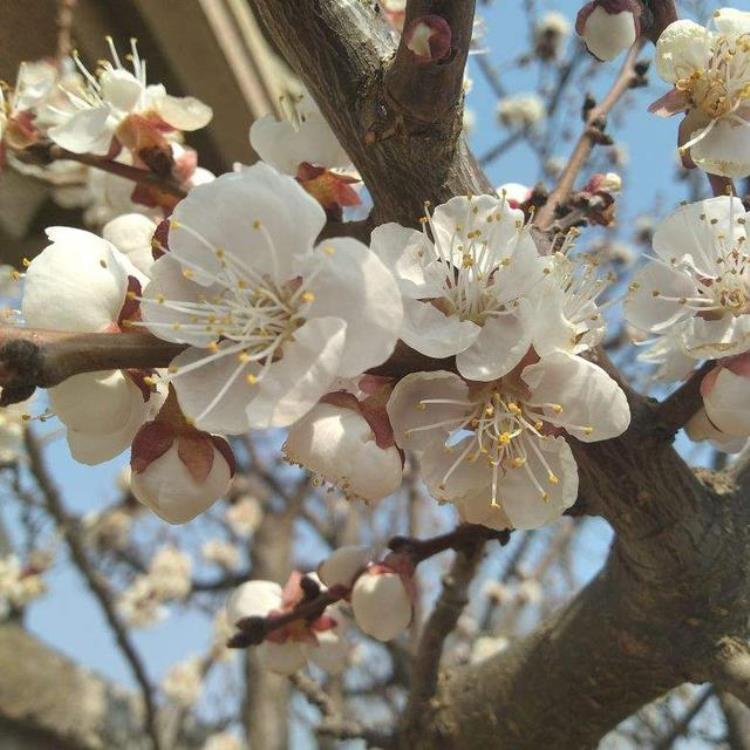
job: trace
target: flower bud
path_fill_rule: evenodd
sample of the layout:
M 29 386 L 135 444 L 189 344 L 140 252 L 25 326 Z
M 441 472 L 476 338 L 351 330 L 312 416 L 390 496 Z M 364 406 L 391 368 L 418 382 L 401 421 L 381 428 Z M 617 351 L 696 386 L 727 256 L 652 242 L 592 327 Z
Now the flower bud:
M 367 571 L 358 577 L 352 590 L 351 603 L 355 620 L 360 629 L 367 634 L 381 641 L 389 641 L 395 638 L 410 625 L 413 615 L 413 594 L 407 587 L 405 578 L 387 565 L 377 564 L 369 567 Z
M 576 31 L 583 39 L 589 52 L 601 61 L 612 60 L 624 50 L 630 48 L 640 35 L 640 24 L 641 4 L 636 0 L 594 0 L 586 4 L 579 12 L 576 21 Z
M 151 421 L 142 426 L 134 439 L 131 460 L 131 489 L 135 497 L 167 522 L 174 524 L 186 523 L 207 509 L 226 492 L 234 472 L 234 462 L 230 447 L 224 439 L 190 428 L 179 430 L 163 421 Z
M 152 239 L 157 226 L 156 222 L 147 216 L 136 213 L 130 213 L 121 215 L 107 223 L 102 230 L 102 236 L 124 254 L 137 270 L 147 276 L 154 259 L 152 253 Z
M 727 437 L 739 437 L 744 438 L 750 436 L 750 354 L 745 354 L 723 360 L 703 378 L 700 389 L 707 417 L 714 426 Z
M 334 551 L 318 568 L 318 574 L 323 584 L 329 588 L 336 586 L 351 588 L 357 575 L 365 568 L 372 558 L 372 551 L 369 547 L 363 546 L 352 545 L 342 547 Z
M 445 19 L 438 15 L 430 14 L 415 19 L 404 32 L 403 37 L 406 46 L 413 54 L 415 62 L 422 64 L 440 61 L 449 55 L 451 48 L 452 34 L 451 27 Z
M 509 206 L 514 209 L 521 208 L 531 196 L 533 191 L 527 186 L 517 183 L 510 182 L 499 186 L 496 191 L 499 195 L 507 200 Z
M 401 455 L 393 442 L 387 447 L 368 420 L 360 413 L 352 408 L 326 403 L 320 403 L 304 417 L 290 428 L 285 450 L 287 457 L 317 473 L 327 480 L 337 485 L 349 496 L 359 497 L 371 501 L 379 500 L 395 492 L 401 485 L 403 468 Z

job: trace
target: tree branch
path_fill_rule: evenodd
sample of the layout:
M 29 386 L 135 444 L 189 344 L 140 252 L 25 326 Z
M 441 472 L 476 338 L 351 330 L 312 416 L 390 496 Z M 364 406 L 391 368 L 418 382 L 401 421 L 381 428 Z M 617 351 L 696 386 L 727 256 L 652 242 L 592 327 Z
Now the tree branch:
M 714 361 L 709 361 L 693 372 L 684 383 L 662 402 L 658 406 L 656 410 L 656 420 L 670 437 L 685 425 L 696 412 L 701 408 L 703 403 L 700 391 L 700 386 L 703 379 L 714 366 Z
M 85 549 L 84 544 L 74 520 L 66 512 L 59 492 L 47 470 L 39 444 L 31 431 L 27 429 L 25 433 L 25 445 L 31 471 L 43 496 L 45 506 L 50 516 L 54 519 L 66 542 L 72 559 L 98 603 L 114 635 L 118 646 L 128 664 L 141 691 L 145 712 L 145 728 L 154 749 L 159 750 L 161 745 L 157 719 L 157 710 L 153 696 L 153 691 L 144 666 L 136 650 L 124 625 L 116 611 L 106 584 L 92 566 Z
M 635 64 L 644 42 L 640 40 L 633 45 L 628 53 L 621 69 L 612 86 L 600 104 L 596 105 L 586 113 L 584 129 L 564 170 L 555 188 L 550 195 L 546 203 L 536 215 L 535 224 L 541 229 L 549 229 L 555 220 L 557 210 L 567 199 L 573 190 L 577 176 L 586 163 L 594 146 L 600 138 L 606 123 L 606 117 L 621 98 L 639 79 Z

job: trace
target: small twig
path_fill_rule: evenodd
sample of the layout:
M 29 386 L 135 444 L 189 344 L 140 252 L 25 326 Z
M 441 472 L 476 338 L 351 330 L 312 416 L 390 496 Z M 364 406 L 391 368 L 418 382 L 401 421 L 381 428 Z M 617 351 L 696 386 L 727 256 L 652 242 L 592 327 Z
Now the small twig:
M 339 740 L 354 739 L 363 739 L 368 747 L 389 748 L 393 746 L 393 740 L 390 736 L 368 729 L 358 722 L 342 716 L 333 699 L 325 691 L 322 686 L 302 672 L 298 672 L 290 677 L 290 681 L 301 694 L 314 706 L 319 709 L 322 715 L 322 720 L 316 729 L 316 733 L 333 737 Z
M 602 131 L 607 116 L 620 99 L 639 78 L 636 68 L 636 59 L 644 43 L 640 39 L 630 50 L 614 83 L 600 104 L 593 107 L 588 111 L 583 131 L 567 164 L 555 188 L 550 195 L 545 205 L 537 212 L 534 223 L 541 229 L 548 229 L 554 221 L 558 207 L 564 203 L 572 191 L 577 177 L 587 160 Z
M 107 586 L 102 578 L 94 569 L 87 555 L 83 541 L 75 520 L 67 514 L 58 489 L 49 474 L 37 440 L 28 428 L 25 432 L 25 443 L 30 469 L 42 494 L 45 506 L 49 514 L 55 521 L 63 535 L 74 563 L 84 578 L 93 595 L 99 604 L 125 659 L 128 663 L 141 690 L 145 711 L 145 728 L 151 740 L 154 750 L 159 750 L 161 746 L 157 720 L 157 711 L 153 696 L 153 691 L 144 666 L 113 603 Z

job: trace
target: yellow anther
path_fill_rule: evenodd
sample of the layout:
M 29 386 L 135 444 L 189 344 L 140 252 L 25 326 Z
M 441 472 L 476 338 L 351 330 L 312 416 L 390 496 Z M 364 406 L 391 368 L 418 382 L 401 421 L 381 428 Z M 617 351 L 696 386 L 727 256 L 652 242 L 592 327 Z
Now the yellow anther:
M 491 417 L 494 415 L 495 411 L 494 407 L 491 405 L 487 405 L 484 410 L 485 417 L 486 416 Z
M 258 378 L 255 374 L 249 373 L 246 377 L 246 381 L 248 385 L 252 386 L 257 384 L 258 382 Z
M 30 266 L 31 262 L 28 258 L 24 257 L 22 260 L 22 265 L 26 268 L 28 268 Z
M 336 251 L 334 247 L 329 245 L 328 246 L 324 246 L 322 249 L 323 252 L 330 257 L 334 256 Z
M 190 269 L 185 268 L 187 269 L 183 269 L 182 273 L 184 277 L 188 279 L 192 279 L 194 276 L 194 272 Z
M 416 409 L 421 411 L 425 411 L 427 409 L 427 405 L 421 402 L 420 402 L 416 404 Z
M 552 484 L 556 485 L 559 484 L 559 479 L 555 474 L 551 473 L 548 476 L 548 481 Z
M 507 406 L 509 411 L 515 416 L 521 415 L 522 411 L 520 407 L 514 402 L 508 402 Z
M 216 258 L 223 259 L 225 255 L 225 250 L 222 248 L 217 248 L 215 251 Z
M 237 355 L 237 357 L 238 361 L 242 363 L 246 363 L 250 361 L 251 359 L 250 355 L 245 351 L 241 352 Z
M 542 499 L 544 502 L 548 502 L 550 497 L 548 492 L 544 491 L 546 492 L 542 492 L 542 496 L 541 494 Z
M 174 365 L 170 365 L 167 369 L 169 374 L 177 374 L 179 371 L 179 367 L 178 367 Z
M 261 221 L 257 219 L 253 221 L 252 224 L 253 229 L 257 230 L 261 228 Z
M 181 224 L 176 219 L 172 219 L 169 224 L 170 229 L 177 229 L 181 228 Z
M 502 445 L 506 445 L 510 443 L 512 439 L 512 434 L 508 432 L 502 432 L 498 437 L 498 442 Z
M 133 291 L 128 291 L 126 294 L 127 299 L 131 300 L 132 301 L 137 299 L 137 294 Z
M 559 404 L 552 404 L 551 407 L 554 413 L 557 414 L 561 414 L 563 411 L 563 407 Z
M 586 426 L 588 427 L 584 427 L 583 432 L 587 436 L 592 434 L 594 432 L 594 428 L 590 426 Z
M 462 267 L 465 268 L 471 268 L 474 264 L 474 259 L 470 256 L 466 254 L 464 254 L 462 258 Z
M 208 348 L 210 351 L 215 353 L 219 351 L 219 346 L 217 341 L 213 341 L 208 344 Z
M 513 458 L 511 462 L 511 466 L 514 468 L 519 468 L 523 466 L 526 462 L 526 459 L 522 457 L 518 456 Z
M 164 304 L 166 300 L 165 296 L 162 294 L 158 294 L 156 298 L 157 303 L 160 304 Z
M 301 295 L 301 297 L 302 301 L 306 303 L 312 303 L 315 299 L 315 295 L 313 292 L 307 291 Z

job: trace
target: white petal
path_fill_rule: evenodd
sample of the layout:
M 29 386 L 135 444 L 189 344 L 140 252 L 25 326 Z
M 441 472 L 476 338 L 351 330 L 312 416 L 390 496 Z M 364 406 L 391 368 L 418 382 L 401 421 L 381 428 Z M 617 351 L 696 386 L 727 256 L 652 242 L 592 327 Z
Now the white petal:
M 200 483 L 196 482 L 179 456 L 177 443 L 174 444 L 161 456 L 150 463 L 144 472 L 131 472 L 131 489 L 135 497 L 165 521 L 172 524 L 184 524 L 205 511 L 226 493 L 231 480 L 230 468 L 220 451 L 214 448 L 214 458 L 212 467 L 206 479 Z
M 53 141 L 63 148 L 74 153 L 91 153 L 97 155 L 106 155 L 109 150 L 116 123 L 111 116 L 110 107 L 104 106 L 96 108 L 82 110 L 60 124 L 49 129 L 48 134 Z
M 691 440 L 696 442 L 703 441 L 708 441 L 717 449 L 727 453 L 737 453 L 741 451 L 747 443 L 747 438 L 742 437 L 736 438 L 726 435 L 718 430 L 710 421 L 706 413 L 705 409 L 701 408 L 689 421 L 686 426 L 686 431 L 688 436 Z
M 380 259 L 362 243 L 350 238 L 331 239 L 318 247 L 306 271 L 301 272 L 305 279 L 311 272 L 315 275 L 304 286 L 315 296 L 306 311 L 308 319 L 333 316 L 346 321 L 346 338 L 338 373 L 342 377 L 354 377 L 384 362 L 392 353 L 399 336 L 403 317 L 401 294 L 393 276 Z
M 454 355 L 470 347 L 477 339 L 483 330 L 478 325 L 469 320 L 463 321 L 456 315 L 446 315 L 428 301 L 403 298 L 404 315 L 400 337 L 408 346 L 430 357 L 443 358 Z
M 656 71 L 663 80 L 674 84 L 681 78 L 688 77 L 695 71 L 701 70 L 705 67 L 707 52 L 711 47 L 715 35 L 704 27 L 690 20 L 678 20 L 667 27 L 658 39 L 656 47 Z
M 327 673 L 335 675 L 343 672 L 348 663 L 350 647 L 346 640 L 337 632 L 339 628 L 316 633 L 317 645 L 310 645 L 307 654 L 310 660 L 316 664 Z
M 213 110 L 208 105 L 193 97 L 177 97 L 166 95 L 156 99 L 154 108 L 164 122 L 177 130 L 186 131 L 193 131 L 207 126 L 213 117 Z
M 558 479 L 558 483 L 544 482 L 548 470 L 532 450 L 527 452 L 528 467 L 548 494 L 547 501 L 542 498 L 523 467 L 509 470 L 500 482 L 500 503 L 515 529 L 529 529 L 538 528 L 559 518 L 567 507 L 572 506 L 578 495 L 578 474 L 576 462 L 568 445 L 563 438 L 550 438 L 537 442 L 547 465 Z
M 220 292 L 219 288 L 208 288 L 186 278 L 179 263 L 169 254 L 165 254 L 152 264 L 150 270 L 151 280 L 143 291 L 142 318 L 153 334 L 164 340 L 204 347 L 216 339 L 216 331 L 206 331 L 204 326 L 195 325 L 190 312 L 190 308 L 181 307 L 179 303 L 197 303 Z
M 449 446 L 439 442 L 432 442 L 420 455 L 420 471 L 422 479 L 428 487 L 431 495 L 440 501 L 456 502 L 475 492 L 480 488 L 488 486 L 492 478 L 492 469 L 482 455 L 476 460 L 470 460 L 470 455 L 478 449 L 473 435 Z
M 129 213 L 120 216 L 108 222 L 102 229 L 102 236 L 124 254 L 140 273 L 147 277 L 154 262 L 152 251 L 151 241 L 157 225 L 152 219 L 142 214 L 134 213 Z
M 352 586 L 355 576 L 361 572 L 372 559 L 373 555 L 373 550 L 369 546 L 349 545 L 337 549 L 325 560 L 321 563 L 318 569 L 318 574 L 322 582 L 329 588 L 337 585 L 344 586 L 348 588 Z
M 394 274 L 403 293 L 410 298 L 417 299 L 438 296 L 439 286 L 428 283 L 424 268 L 435 259 L 435 252 L 432 244 L 422 232 L 407 228 L 395 223 L 388 223 L 375 228 L 371 234 L 370 243 L 371 249 Z
M 626 396 L 618 384 L 600 367 L 580 357 L 558 352 L 547 356 L 537 363 L 524 368 L 522 377 L 531 389 L 532 395 L 528 402 L 536 404 L 554 404 L 563 407 L 560 413 L 549 406 L 542 407 L 546 421 L 564 428 L 567 432 L 583 442 L 594 442 L 612 438 L 624 433 L 630 422 L 630 412 Z
M 246 377 L 247 373 L 257 373 L 259 366 L 250 364 L 238 372 L 239 362 L 235 355 L 227 354 L 181 375 L 179 371 L 210 355 L 209 351 L 190 347 L 172 360 L 172 366 L 178 368 L 173 381 L 180 407 L 184 414 L 193 420 L 199 429 L 209 432 L 233 435 L 246 432 L 250 425 L 246 412 L 247 406 L 258 394 L 258 385 L 248 385 Z M 220 391 L 224 390 L 229 380 L 233 380 L 222 397 L 208 412 L 204 413 Z M 230 342 L 221 342 L 220 350 L 230 346 Z
M 278 674 L 288 676 L 293 674 L 306 666 L 309 647 L 306 643 L 289 641 L 281 644 L 266 642 L 257 647 L 257 652 L 262 665 L 267 669 Z
M 378 447 L 373 431 L 367 421 L 353 410 L 324 403 L 320 403 L 290 428 L 284 451 L 289 459 L 306 467 L 338 486 L 348 495 L 371 501 L 380 500 L 398 490 L 402 480 L 402 459 L 396 447 L 382 448 Z
M 448 421 L 459 422 L 473 407 L 461 404 L 467 401 L 469 390 L 467 384 L 456 374 L 444 371 L 411 373 L 398 382 L 392 393 L 387 406 L 388 415 L 393 428 L 396 443 L 404 449 L 420 451 L 435 443 L 443 444 L 454 428 L 450 426 L 437 427 L 433 429 L 417 430 L 418 428 Z M 459 404 L 432 404 L 420 406 L 421 401 L 430 399 L 455 401 Z
M 271 276 L 277 282 L 289 282 L 297 273 L 295 254 L 300 256 L 310 252 L 317 237 L 325 223 L 325 213 L 318 203 L 292 178 L 279 174 L 265 163 L 258 163 L 240 172 L 222 175 L 212 182 L 195 187 L 176 207 L 169 241 L 171 254 L 179 260 L 184 260 L 205 271 L 207 275 L 195 274 L 195 281 L 206 284 L 219 271 L 221 264 L 216 251 L 221 250 L 258 273 Z M 196 232 L 206 240 L 197 239 L 192 232 Z
M 131 73 L 122 69 L 113 68 L 104 71 L 99 78 L 102 98 L 114 108 L 124 113 L 129 113 L 137 107 L 145 89 L 142 83 Z
M 746 34 L 750 34 L 750 12 L 744 11 L 735 8 L 725 7 L 713 12 L 712 20 L 718 31 L 724 34 L 736 34 L 741 35 Z
M 53 330 L 92 332 L 103 330 L 117 321 L 124 302 L 128 286 L 127 274 L 114 247 L 104 240 L 89 232 L 62 227 L 54 227 L 46 230 L 51 243 L 31 263 L 26 274 L 22 310 L 28 326 Z
M 718 121 L 707 134 L 690 148 L 690 155 L 696 165 L 708 173 L 733 178 L 745 177 L 750 175 L 750 122 L 744 119 L 740 122 L 725 118 Z
M 295 332 L 293 341 L 285 345 L 282 359 L 272 364 L 258 386 L 258 394 L 246 409 L 248 422 L 252 428 L 280 427 L 288 426 L 306 414 L 328 390 L 339 369 L 346 335 L 347 324 L 339 318 L 328 317 L 311 319 Z
M 682 343 L 685 353 L 696 359 L 711 359 L 743 353 L 750 348 L 750 316 L 746 315 L 735 316 L 731 314 L 725 314 L 722 318 L 715 320 L 707 320 L 697 317 L 691 319 L 682 331 Z
M 484 487 L 483 489 L 460 500 L 455 503 L 462 523 L 477 524 L 500 531 L 513 528 L 513 524 L 499 505 L 493 506 L 490 501 L 488 488 Z
M 625 318 L 633 325 L 644 330 L 659 332 L 668 329 L 681 319 L 690 316 L 691 310 L 679 301 L 683 298 L 697 297 L 697 286 L 693 277 L 687 271 L 669 267 L 659 262 L 649 262 L 636 276 L 624 304 Z
M 586 20 L 584 29 L 583 38 L 589 51 L 601 61 L 608 61 L 613 59 L 623 51 L 632 46 L 636 39 L 636 30 L 634 17 L 632 12 L 627 10 L 617 13 L 609 13 L 604 7 L 596 6 Z
M 280 585 L 274 582 L 261 580 L 253 580 L 242 584 L 233 592 L 227 602 L 227 614 L 230 622 L 234 625 L 242 619 L 250 617 L 265 617 L 270 611 L 281 608 L 282 596 L 282 589 Z
M 720 273 L 716 263 L 717 258 L 721 257 L 722 249 L 742 241 L 746 236 L 744 225 L 739 223 L 745 216 L 745 210 L 739 198 L 726 196 L 720 196 L 681 206 L 660 223 L 654 232 L 653 243 L 655 252 L 668 264 L 684 259 L 689 262 L 705 276 L 714 277 Z
M 469 348 L 457 355 L 456 362 L 459 372 L 467 379 L 481 381 L 491 381 L 509 373 L 527 353 L 531 344 L 533 331 L 531 306 L 527 299 L 520 299 L 518 305 L 507 313 L 489 318 L 485 322 L 477 339 Z
M 48 390 L 51 408 L 61 421 L 70 429 L 96 434 L 102 434 L 119 429 L 128 418 L 133 407 L 133 402 L 144 401 L 141 392 L 130 378 L 126 377 L 120 370 L 77 374 Z
M 706 413 L 711 422 L 725 435 L 735 437 L 750 437 L 750 379 L 734 373 L 727 368 L 722 368 L 709 392 L 703 396 L 703 400 Z
M 395 638 L 409 626 L 412 618 L 412 602 L 399 576 L 395 574 L 379 574 L 366 573 L 358 578 L 351 595 L 351 604 L 356 623 L 363 632 L 381 641 L 389 641 Z

